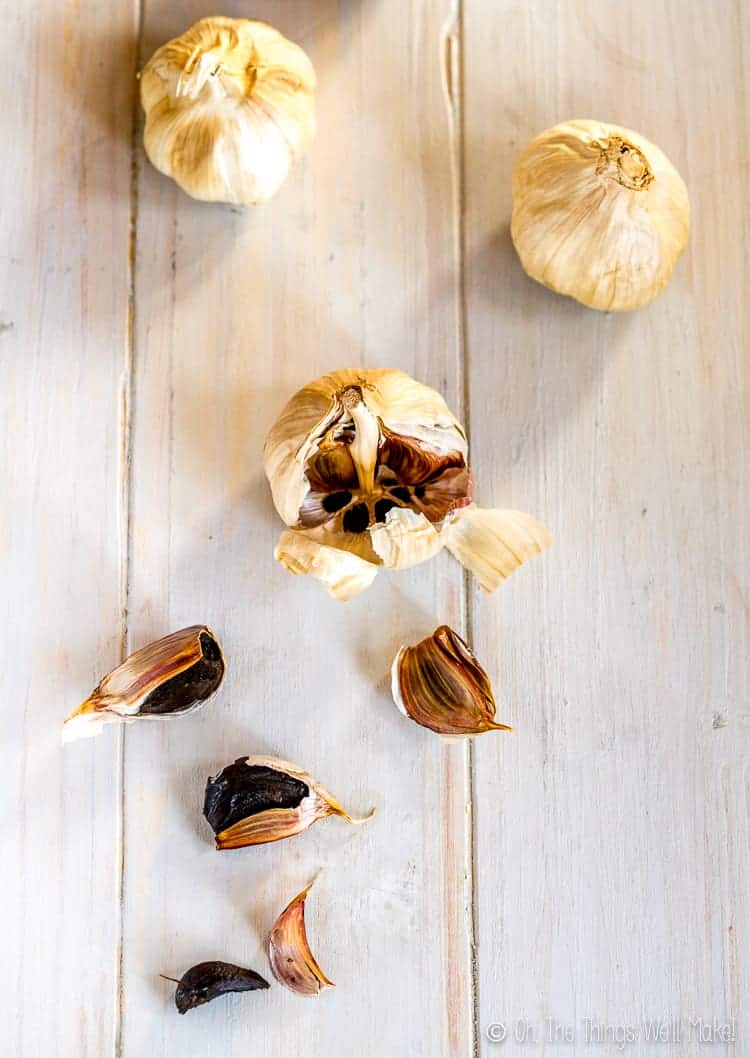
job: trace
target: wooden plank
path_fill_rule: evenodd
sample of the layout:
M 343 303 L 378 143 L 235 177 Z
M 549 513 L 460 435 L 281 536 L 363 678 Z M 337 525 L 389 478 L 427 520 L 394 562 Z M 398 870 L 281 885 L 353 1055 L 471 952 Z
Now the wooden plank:
M 0 428 L 2 448 L 0 490 L 5 502 L 0 534 L 4 754 L 0 790 L 4 824 L 0 884 L 3 918 L 2 1050 L 9 1056 L 59 1055 L 98 1058 L 111 1054 L 113 1047 L 119 902 L 119 757 L 116 737 L 60 746 L 61 720 L 119 659 L 121 640 L 120 567 L 123 373 L 126 363 L 133 4 L 128 0 L 61 5 L 51 0 L 32 0 L 4 13 L 0 81 L 3 103 L 3 164 L 0 174 L 0 299 Z
M 319 134 L 309 156 L 271 205 L 247 211 L 194 203 L 146 164 L 141 164 L 137 255 L 131 647 L 195 620 L 211 623 L 225 645 L 229 672 L 219 697 L 193 717 L 126 732 L 126 782 L 123 1057 L 153 1058 L 179 1053 L 225 1056 L 420 1054 L 464 1057 L 472 1048 L 466 860 L 464 746 L 449 747 L 400 718 L 390 701 L 387 673 L 398 644 L 461 618 L 462 574 L 449 557 L 397 577 L 381 576 L 367 594 L 345 605 L 333 602 L 314 581 L 287 576 L 271 557 L 280 528 L 260 466 L 264 434 L 289 395 L 305 381 L 333 368 L 359 364 L 400 366 L 439 388 L 455 408 L 460 400 L 451 139 L 441 82 L 440 41 L 449 3 L 419 4 L 408 13 L 394 0 L 374 5 L 268 1 L 253 8 L 307 49 L 319 73 Z M 358 830 L 333 819 L 282 845 L 218 854 L 200 813 L 206 777 L 241 754 L 271 752 L 304 764 L 354 812 L 378 806 L 377 818 Z M 182 1020 L 172 1008 L 172 987 L 158 979 L 208 957 L 235 960 L 268 973 L 264 942 L 277 912 L 322 867 L 326 868 L 309 901 L 311 943 L 337 988 L 308 1003 L 275 986 L 266 994 L 224 1000 Z M 144 56 L 206 11 L 198 2 L 152 2 L 146 8 Z M 246 6 L 235 2 L 225 13 L 246 13 Z
M 503 1055 L 523 1055 L 534 1049 L 511 1040 L 514 1023 L 523 1018 L 539 1028 L 547 1015 L 575 1026 L 577 1056 L 616 1054 L 618 1048 L 585 1041 L 584 1018 L 641 1032 L 625 1053 L 642 1058 L 657 1051 L 643 1040 L 642 1017 L 675 1017 L 683 1023 L 683 1041 L 658 1046 L 663 1058 L 690 1058 L 706 1050 L 688 1036 L 688 1017 L 735 1019 L 737 1043 L 714 1044 L 715 1055 L 743 1054 L 750 1034 L 747 967 L 740 957 L 748 942 L 748 577 L 748 335 L 745 248 L 749 222 L 743 137 L 748 127 L 747 69 L 741 65 L 749 28 L 733 3 L 600 4 L 502 3 L 465 0 L 465 41 L 468 348 L 474 461 L 482 502 L 525 508 L 546 520 L 556 536 L 555 550 L 520 573 L 494 598 L 474 598 L 475 643 L 518 730 L 508 739 L 484 739 L 476 748 L 477 851 L 481 1054 L 498 1052 L 485 1035 L 492 1022 L 509 1024 Z M 509 241 L 511 171 L 516 153 L 533 134 L 570 117 L 595 117 L 636 128 L 663 147 L 687 180 L 693 207 L 692 243 L 667 292 L 646 310 L 623 316 L 599 315 L 552 294 L 524 276 Z

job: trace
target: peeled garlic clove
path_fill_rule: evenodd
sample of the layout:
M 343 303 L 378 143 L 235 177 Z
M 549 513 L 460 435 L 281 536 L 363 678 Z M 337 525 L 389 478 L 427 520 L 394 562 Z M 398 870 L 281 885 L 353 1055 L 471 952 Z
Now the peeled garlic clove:
M 145 151 L 155 168 L 173 178 L 183 190 L 197 199 L 252 205 L 269 199 L 284 182 L 294 161 L 302 154 L 315 133 L 313 98 L 316 80 L 312 64 L 302 50 L 265 22 L 211 16 L 194 24 L 185 33 L 159 48 L 146 65 L 141 76 L 141 98 L 146 117 L 144 136 Z
M 183 1014 L 197 1006 L 203 1005 L 226 993 L 269 989 L 269 984 L 265 979 L 254 971 L 221 961 L 210 961 L 195 965 L 176 981 L 172 978 L 164 977 L 178 985 L 175 994 L 175 1004 L 179 1013 Z
M 512 730 L 509 726 L 494 722 L 496 707 L 489 677 L 463 639 L 447 625 L 442 625 L 430 636 L 413 646 L 401 647 L 392 665 L 392 692 L 395 703 L 402 713 L 420 725 L 446 736 L 473 735 L 492 730 Z
M 217 639 L 208 627 L 197 625 L 175 632 L 135 652 L 103 679 L 92 693 L 63 723 L 63 741 L 69 741 L 79 737 L 97 735 L 105 723 L 117 721 L 127 723 L 145 717 L 154 717 L 185 713 L 199 706 L 217 690 L 223 678 L 225 666 L 223 655 Z
M 329 793 L 298 766 L 275 757 L 252 756 L 240 758 L 209 779 L 205 790 L 204 813 L 216 836 L 216 848 L 221 850 L 238 848 L 277 841 L 301 833 L 319 819 L 332 815 L 340 816 L 350 823 L 361 823 L 372 816 L 374 810 L 363 819 L 353 819 Z
M 607 311 L 632 310 L 654 299 L 667 284 L 675 264 L 687 244 L 690 224 L 689 199 L 685 183 L 660 149 L 637 133 L 615 125 L 577 119 L 546 130 L 529 143 L 518 158 L 513 177 L 513 205 L 511 236 L 524 268 L 530 276 L 555 291 L 572 297 L 590 307 Z
M 269 939 L 269 958 L 273 974 L 280 983 L 300 995 L 313 996 L 334 985 L 325 975 L 314 958 L 307 939 L 304 916 L 305 901 L 312 883 L 293 899 L 276 920 Z
M 472 506 L 458 511 L 443 534 L 445 546 L 461 564 L 475 575 L 485 591 L 490 592 L 527 560 L 551 546 L 552 538 L 547 529 L 527 513 L 513 510 L 487 509 Z

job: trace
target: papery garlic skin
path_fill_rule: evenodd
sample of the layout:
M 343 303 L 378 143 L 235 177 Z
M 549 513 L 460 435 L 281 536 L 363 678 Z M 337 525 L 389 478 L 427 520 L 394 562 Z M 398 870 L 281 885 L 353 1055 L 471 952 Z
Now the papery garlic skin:
M 429 560 L 446 546 L 469 569 L 478 571 L 488 591 L 510 572 L 509 541 L 503 538 L 503 524 L 514 537 L 518 529 L 510 514 L 534 526 L 535 547 L 525 549 L 513 568 L 551 542 L 548 532 L 529 516 L 516 512 L 484 512 L 475 506 L 466 435 L 439 393 L 394 369 L 347 369 L 330 373 L 306 385 L 291 398 L 268 433 L 264 450 L 264 465 L 277 511 L 288 527 L 279 540 L 274 556 L 292 574 L 306 573 L 320 579 L 332 596 L 346 602 L 371 584 L 380 566 L 398 571 Z M 493 532 L 467 532 L 471 519 L 493 518 Z
M 141 74 L 141 100 L 146 116 L 143 145 L 152 164 L 194 198 L 243 205 L 267 201 L 283 183 L 295 161 L 311 142 L 315 129 L 314 106 L 315 72 L 304 51 L 265 22 L 211 16 L 194 24 L 185 33 L 159 48 L 146 65 Z
M 204 815 L 214 831 L 216 848 L 220 850 L 234 849 L 279 841 L 300 834 L 319 819 L 336 814 L 351 824 L 359 824 L 372 817 L 374 809 L 365 817 L 357 819 L 350 816 L 329 792 L 298 766 L 280 758 L 255 755 L 240 758 L 207 781 L 204 802 Z
M 269 939 L 269 959 L 274 977 L 284 986 L 300 995 L 315 996 L 325 989 L 336 986 L 325 975 L 312 954 L 306 932 L 304 914 L 305 902 L 312 885 L 311 883 L 295 897 L 278 917 L 272 929 Z
M 416 723 L 446 737 L 470 736 L 493 730 L 512 731 L 510 726 L 495 722 L 496 705 L 489 677 L 463 639 L 447 625 L 442 625 L 432 634 L 414 645 L 401 647 L 394 660 L 391 672 L 391 686 L 394 702 L 401 713 Z
M 445 546 L 461 564 L 476 576 L 482 589 L 491 593 L 509 576 L 524 563 L 551 546 L 552 538 L 548 530 L 531 516 L 521 511 L 500 509 L 486 509 L 472 506 L 456 513 L 445 536 Z
M 281 534 L 273 555 L 287 571 L 293 574 L 311 574 L 323 583 L 332 596 L 341 601 L 348 601 L 371 584 L 377 573 L 378 567 L 355 554 L 333 547 L 321 545 L 301 532 L 287 530 Z
M 98 734 L 107 722 L 131 723 L 136 720 L 175 715 L 183 715 L 197 708 L 216 692 L 223 679 L 225 663 L 221 648 L 213 632 L 206 625 L 196 625 L 178 631 L 149 644 L 132 654 L 119 666 L 102 679 L 90 696 L 64 720 L 62 737 L 64 742 Z
M 620 126 L 587 120 L 573 120 L 546 130 L 525 146 L 514 168 L 511 236 L 526 274 L 558 293 L 571 296 L 587 306 L 604 311 L 627 311 L 648 303 L 664 289 L 688 241 L 690 224 L 689 194 L 681 177 L 662 151 L 640 134 Z

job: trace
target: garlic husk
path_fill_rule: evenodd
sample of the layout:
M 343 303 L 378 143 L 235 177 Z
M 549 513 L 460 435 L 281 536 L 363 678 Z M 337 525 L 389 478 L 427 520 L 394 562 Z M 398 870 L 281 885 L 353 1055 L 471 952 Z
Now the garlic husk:
M 321 544 L 304 531 L 286 530 L 281 534 L 273 556 L 291 574 L 310 574 L 322 582 L 331 596 L 340 601 L 348 601 L 371 584 L 379 568 L 370 562 L 342 549 Z
M 206 625 L 196 625 L 180 630 L 152 643 L 130 655 L 123 663 L 103 678 L 97 687 L 85 701 L 65 719 L 63 727 L 63 742 L 98 734 L 107 722 L 129 723 L 136 720 L 172 715 L 183 715 L 199 707 L 217 690 L 223 678 L 225 665 L 221 648 L 214 634 Z
M 283 985 L 298 994 L 306 996 L 318 995 L 322 990 L 336 986 L 325 975 L 312 954 L 306 932 L 304 915 L 305 901 L 313 883 L 311 883 L 295 897 L 278 917 L 272 929 L 269 939 L 269 959 L 274 977 Z
M 313 99 L 316 80 L 312 65 L 302 49 L 265 22 L 211 16 L 194 24 L 185 33 L 159 48 L 146 65 L 141 74 L 141 100 L 146 116 L 143 142 L 151 163 L 195 199 L 246 205 L 269 200 L 285 180 L 293 163 L 311 142 L 315 128 Z
M 546 130 L 525 146 L 516 164 L 513 177 L 512 239 L 527 274 L 558 293 L 570 296 L 590 307 L 606 311 L 632 310 L 650 301 L 664 289 L 689 238 L 690 221 L 688 193 L 682 178 L 660 149 L 637 132 L 615 125 L 587 120 L 573 120 Z
M 469 736 L 492 730 L 513 730 L 509 726 L 495 722 L 496 705 L 489 677 L 463 639 L 447 625 L 442 625 L 432 634 L 413 646 L 402 646 L 393 662 L 391 676 L 392 693 L 396 706 L 407 717 L 420 725 L 445 736 Z
M 214 831 L 216 848 L 222 850 L 239 848 L 278 841 L 299 834 L 319 819 L 336 814 L 351 824 L 363 823 L 373 815 L 374 809 L 365 817 L 358 819 L 350 816 L 333 796 L 298 766 L 279 758 L 262 756 L 241 757 L 207 782 L 204 803 L 204 815 Z
M 373 548 L 386 567 L 393 569 L 401 569 L 408 568 L 431 558 L 444 546 L 444 541 L 438 531 L 427 519 L 424 514 L 415 512 L 404 508 L 393 508 L 386 516 L 385 522 L 372 528 L 370 532 L 371 541 Z
M 482 588 L 488 592 L 494 591 L 502 581 L 529 559 L 551 546 L 552 538 L 548 530 L 530 515 L 517 510 L 489 509 L 472 506 L 456 513 L 447 529 L 443 534 L 445 546 L 461 564 L 476 576 Z

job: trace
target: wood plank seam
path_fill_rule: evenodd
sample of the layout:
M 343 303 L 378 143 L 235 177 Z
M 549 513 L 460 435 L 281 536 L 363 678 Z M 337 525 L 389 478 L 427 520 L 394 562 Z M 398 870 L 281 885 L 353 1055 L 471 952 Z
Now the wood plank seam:
M 453 201 L 455 288 L 457 310 L 456 327 L 456 345 L 460 375 L 461 417 L 471 453 L 471 422 L 470 377 L 467 342 L 465 252 L 465 169 L 466 163 L 464 129 L 463 90 L 464 48 L 463 17 L 464 13 L 463 0 L 453 0 L 441 36 L 441 66 L 449 129 L 450 161 Z M 479 1058 L 480 1048 L 478 977 L 478 926 L 476 908 L 477 875 L 476 868 L 474 755 L 471 739 L 464 742 L 465 865 L 465 924 L 470 955 L 471 1051 L 473 1058 Z M 473 646 L 473 585 L 469 571 L 464 570 L 462 576 L 461 605 L 462 632 L 468 643 Z
M 133 53 L 130 157 L 127 314 L 121 408 L 120 487 L 120 561 L 119 572 L 120 614 L 120 660 L 124 661 L 130 651 L 129 636 L 130 576 L 132 548 L 132 495 L 133 411 L 136 361 L 135 346 L 136 299 L 135 294 L 139 189 L 138 184 L 138 143 L 140 132 L 140 95 L 137 78 L 140 69 L 145 0 L 133 0 L 133 23 L 135 38 Z M 126 863 L 125 832 L 125 725 L 119 725 L 117 733 L 116 764 L 117 810 L 116 854 L 115 859 L 117 874 L 115 894 L 117 924 L 116 931 L 113 1049 L 114 1058 L 122 1056 L 122 1032 L 124 1001 L 124 890 Z

